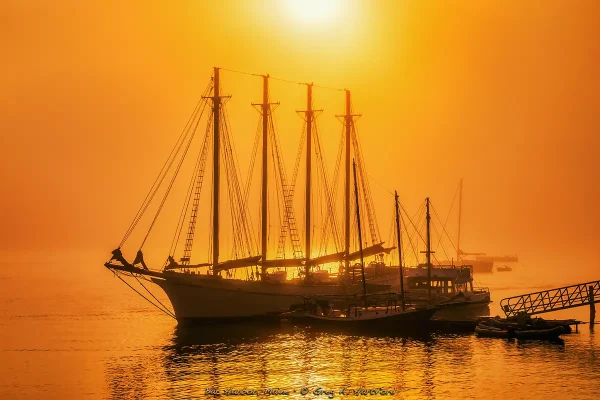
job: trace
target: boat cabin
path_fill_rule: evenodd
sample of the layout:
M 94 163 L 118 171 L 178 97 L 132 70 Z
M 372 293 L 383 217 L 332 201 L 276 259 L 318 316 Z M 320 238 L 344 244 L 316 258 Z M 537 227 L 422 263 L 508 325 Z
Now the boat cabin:
M 468 266 L 438 265 L 431 267 L 431 280 L 432 292 L 438 294 L 454 294 L 458 292 L 464 292 L 473 291 L 472 269 Z M 428 267 L 424 264 L 420 264 L 419 266 L 405 269 L 405 275 L 406 289 L 412 291 L 423 289 L 427 291 L 428 285 Z

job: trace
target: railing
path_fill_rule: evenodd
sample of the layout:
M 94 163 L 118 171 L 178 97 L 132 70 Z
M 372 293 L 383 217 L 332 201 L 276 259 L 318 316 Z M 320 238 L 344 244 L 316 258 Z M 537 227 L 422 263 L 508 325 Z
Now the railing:
M 514 316 L 520 313 L 526 313 L 531 315 L 560 310 L 582 306 L 590 304 L 590 298 L 589 287 L 592 288 L 593 303 L 600 302 L 600 281 L 593 281 L 574 285 L 568 286 L 506 298 L 501 300 L 500 304 L 507 317 Z

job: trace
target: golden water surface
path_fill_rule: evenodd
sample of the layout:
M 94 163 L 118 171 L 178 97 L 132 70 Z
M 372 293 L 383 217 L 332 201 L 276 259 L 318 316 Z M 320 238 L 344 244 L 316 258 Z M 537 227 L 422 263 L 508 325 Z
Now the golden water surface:
M 389 394 L 363 395 L 359 397 L 426 399 L 514 399 L 597 398 L 600 388 L 599 338 L 584 324 L 578 334 L 566 335 L 561 343 L 477 338 L 471 334 L 427 334 L 415 337 L 360 336 L 318 331 L 288 323 L 268 325 L 236 325 L 190 328 L 178 328 L 175 322 L 151 307 L 100 266 L 89 266 L 93 279 L 78 282 L 76 274 L 26 273 L 19 269 L 3 269 L 0 314 L 0 398 L 111 398 L 158 399 L 209 398 L 220 392 L 221 397 L 340 398 L 340 391 L 345 388 L 347 397 L 355 397 L 353 389 L 378 390 Z M 511 273 L 480 276 L 478 282 L 492 288 L 492 314 L 499 314 L 498 302 L 502 297 L 539 289 L 523 271 L 517 269 Z M 555 313 L 560 317 L 576 317 L 587 320 L 589 310 L 581 308 Z M 259 394 L 248 396 L 226 396 L 227 390 L 245 390 Z M 267 396 L 268 389 L 290 393 Z

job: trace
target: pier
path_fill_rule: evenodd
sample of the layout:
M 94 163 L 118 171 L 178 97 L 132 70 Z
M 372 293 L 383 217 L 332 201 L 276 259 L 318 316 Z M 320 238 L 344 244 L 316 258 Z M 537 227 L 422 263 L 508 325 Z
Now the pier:
M 561 310 L 588 305 L 590 306 L 590 326 L 593 327 L 595 316 L 595 303 L 600 301 L 600 281 L 593 281 L 584 283 L 546 290 L 502 299 L 500 303 L 503 310 L 507 317 L 511 317 L 521 313 L 525 313 L 531 315 Z

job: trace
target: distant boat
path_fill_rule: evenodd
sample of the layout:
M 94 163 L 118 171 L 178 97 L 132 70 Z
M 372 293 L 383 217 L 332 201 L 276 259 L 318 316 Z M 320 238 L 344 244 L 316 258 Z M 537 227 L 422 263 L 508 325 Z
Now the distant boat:
M 484 255 L 480 255 L 476 256 L 476 261 L 485 261 L 494 263 L 495 262 L 500 262 L 511 263 L 518 262 L 519 260 L 517 255 L 492 256 Z
M 512 267 L 508 266 L 509 265 L 505 265 L 503 266 L 499 266 L 496 268 L 497 272 L 508 272 L 512 271 Z
M 465 252 L 460 248 L 461 230 L 462 198 L 462 178 L 459 185 L 459 207 L 458 224 L 457 247 L 457 258 L 456 265 L 471 266 L 474 273 L 492 273 L 494 264 L 496 262 L 517 262 L 519 257 L 515 255 L 499 256 L 489 256 L 485 253 L 477 252 Z M 464 258 L 469 256 L 473 256 L 476 258 Z M 452 263 L 446 261 L 442 263 Z

